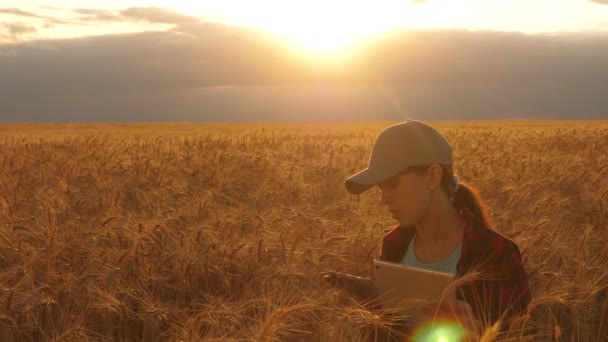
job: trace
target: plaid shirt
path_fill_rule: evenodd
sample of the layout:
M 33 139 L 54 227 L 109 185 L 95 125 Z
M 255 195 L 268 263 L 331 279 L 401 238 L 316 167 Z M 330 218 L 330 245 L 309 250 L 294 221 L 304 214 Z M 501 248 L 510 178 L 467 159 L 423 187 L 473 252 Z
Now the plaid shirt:
M 458 300 L 463 300 L 471 306 L 476 317 L 483 322 L 493 323 L 499 319 L 508 324 L 514 315 L 524 312 L 531 299 L 526 272 L 522 260 L 519 248 L 516 243 L 495 231 L 487 228 L 465 208 L 463 215 L 467 221 L 461 247 L 461 256 L 458 262 L 456 278 L 460 278 L 468 272 L 480 271 L 481 275 L 459 287 L 456 293 Z M 380 259 L 389 262 L 401 263 L 409 244 L 415 233 L 415 226 L 407 227 L 397 226 L 387 232 L 383 239 Z

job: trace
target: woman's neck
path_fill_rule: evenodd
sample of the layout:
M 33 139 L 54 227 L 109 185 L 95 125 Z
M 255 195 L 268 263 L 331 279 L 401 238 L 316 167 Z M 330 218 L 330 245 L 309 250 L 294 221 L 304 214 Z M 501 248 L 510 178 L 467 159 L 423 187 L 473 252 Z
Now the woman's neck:
M 420 223 L 416 225 L 416 238 L 418 245 L 427 246 L 433 245 L 438 246 L 450 246 L 461 243 L 464 230 L 465 220 L 458 212 L 448 200 L 440 202 L 430 208 L 427 214 Z

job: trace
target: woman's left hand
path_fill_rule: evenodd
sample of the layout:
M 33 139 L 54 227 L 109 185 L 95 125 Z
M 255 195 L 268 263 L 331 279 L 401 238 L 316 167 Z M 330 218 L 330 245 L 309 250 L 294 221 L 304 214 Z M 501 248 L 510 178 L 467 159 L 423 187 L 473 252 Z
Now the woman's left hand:
M 374 281 L 369 278 L 361 277 L 343 273 L 332 270 L 325 272 L 320 272 L 323 279 L 337 288 L 340 288 L 346 290 L 356 298 L 362 301 L 370 301 L 376 299 L 380 294 L 378 289 L 375 285 Z

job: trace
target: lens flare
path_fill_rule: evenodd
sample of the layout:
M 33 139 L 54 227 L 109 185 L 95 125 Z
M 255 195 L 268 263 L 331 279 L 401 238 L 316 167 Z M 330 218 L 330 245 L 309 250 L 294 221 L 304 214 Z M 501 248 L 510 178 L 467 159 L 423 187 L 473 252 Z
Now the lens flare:
M 460 342 L 464 340 L 465 330 L 461 325 L 455 322 L 447 321 L 436 321 L 425 324 L 415 331 L 412 337 L 412 341 L 419 342 Z

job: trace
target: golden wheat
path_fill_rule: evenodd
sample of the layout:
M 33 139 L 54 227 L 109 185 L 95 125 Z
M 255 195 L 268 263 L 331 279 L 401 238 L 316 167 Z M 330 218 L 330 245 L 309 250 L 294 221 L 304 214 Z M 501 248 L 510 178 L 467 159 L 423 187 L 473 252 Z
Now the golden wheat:
M 394 224 L 380 205 L 377 189 L 358 197 L 346 194 L 342 180 L 365 165 L 374 138 L 387 123 L 347 123 L 343 124 L 258 124 L 0 125 L 0 341 L 170 340 L 183 341 L 207 340 L 358 341 L 391 328 L 393 317 L 371 312 L 351 298 L 324 285 L 318 272 L 329 269 L 369 276 L 370 259 L 377 256 L 383 230 Z M 480 190 L 491 206 L 496 229 L 520 243 L 534 298 L 526 314 L 516 318 L 504 336 L 498 336 L 498 325 L 481 327 L 481 340 L 520 340 L 533 330 L 541 339 L 599 341 L 608 336 L 608 154 L 608 124 L 601 122 L 447 122 L 434 124 L 455 146 L 456 174 Z

